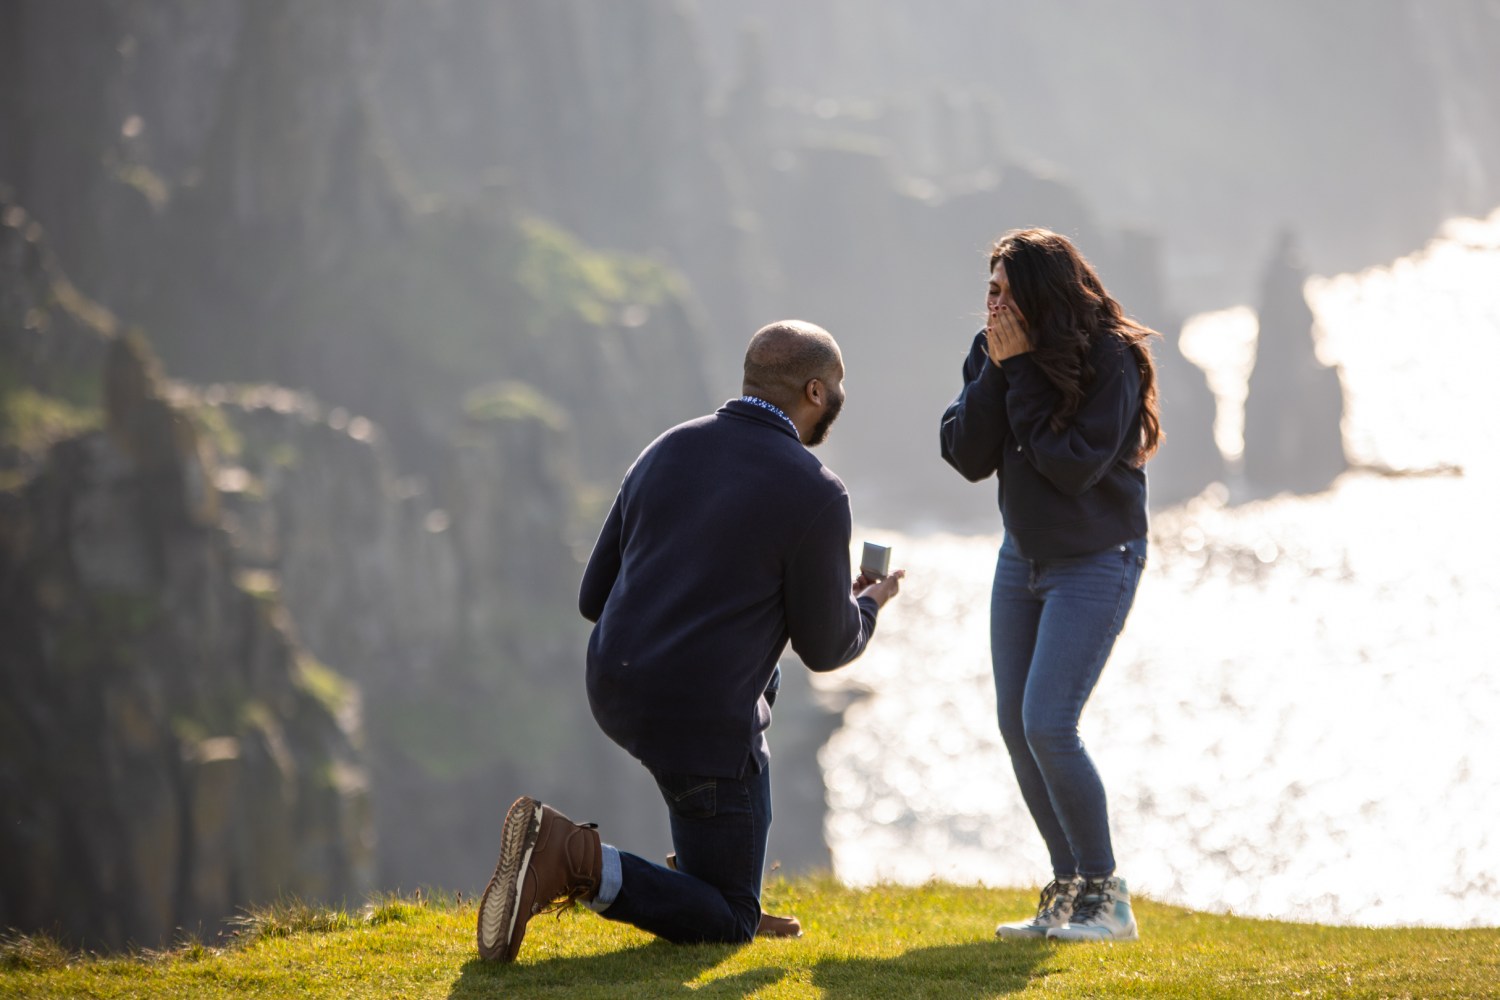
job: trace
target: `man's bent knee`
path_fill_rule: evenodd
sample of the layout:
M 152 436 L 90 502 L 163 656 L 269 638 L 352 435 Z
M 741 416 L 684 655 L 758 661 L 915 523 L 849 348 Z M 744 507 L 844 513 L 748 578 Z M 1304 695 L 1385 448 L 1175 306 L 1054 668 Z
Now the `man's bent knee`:
M 741 901 L 728 901 L 732 916 L 732 936 L 726 942 L 738 944 L 747 943 L 755 937 L 761 914 L 761 908 L 758 898 L 745 903 Z

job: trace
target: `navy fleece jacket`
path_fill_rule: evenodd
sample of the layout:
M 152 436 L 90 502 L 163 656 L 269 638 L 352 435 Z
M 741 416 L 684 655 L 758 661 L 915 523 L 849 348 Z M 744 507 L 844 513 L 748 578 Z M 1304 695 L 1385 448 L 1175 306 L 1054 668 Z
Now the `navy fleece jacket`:
M 999 504 L 1005 531 L 1025 558 L 1040 559 L 1082 555 L 1144 536 L 1148 529 L 1146 472 L 1129 461 L 1140 436 L 1140 374 L 1129 345 L 1117 336 L 1094 336 L 1088 360 L 1095 375 L 1071 424 L 1061 432 L 1052 429 L 1050 421 L 1059 393 L 1028 353 L 995 364 L 988 357 L 985 333 L 978 332 L 963 366 L 964 388 L 942 416 L 941 448 L 944 459 L 973 483 L 998 474 Z
M 704 776 L 737 777 L 768 760 L 764 731 L 771 722 L 765 694 L 787 642 L 811 670 L 828 671 L 859 657 L 873 632 L 879 606 L 870 598 L 853 599 L 849 551 L 852 513 L 844 484 L 801 444 L 788 421 L 752 404 L 732 399 L 717 412 L 672 428 L 647 447 L 625 476 L 585 570 L 578 603 L 584 617 L 596 623 L 587 648 L 587 690 L 595 719 L 608 736 L 649 767 Z

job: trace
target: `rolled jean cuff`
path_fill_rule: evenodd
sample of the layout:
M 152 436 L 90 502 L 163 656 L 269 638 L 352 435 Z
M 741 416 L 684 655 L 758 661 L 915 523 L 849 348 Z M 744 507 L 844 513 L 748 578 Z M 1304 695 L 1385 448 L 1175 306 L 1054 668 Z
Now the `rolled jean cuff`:
M 608 844 L 603 844 L 600 883 L 595 898 L 585 904 L 596 913 L 602 913 L 614 902 L 622 886 L 622 871 L 618 849 Z

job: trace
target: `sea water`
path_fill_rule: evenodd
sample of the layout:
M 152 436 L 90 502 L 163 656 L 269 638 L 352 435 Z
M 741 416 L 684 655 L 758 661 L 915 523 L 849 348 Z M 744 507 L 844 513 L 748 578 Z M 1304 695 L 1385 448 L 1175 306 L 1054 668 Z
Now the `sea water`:
M 1222 485 L 1154 517 L 1148 567 L 1124 633 L 1084 714 L 1080 730 L 1107 786 L 1118 868 L 1136 893 L 1195 908 L 1274 918 L 1356 924 L 1500 925 L 1500 471 L 1495 383 L 1500 375 L 1500 211 L 1487 220 L 1455 220 L 1424 250 L 1381 268 L 1307 282 L 1319 357 L 1341 370 L 1346 397 L 1344 438 L 1354 468 L 1321 494 L 1236 502 Z M 997 730 L 988 651 L 988 596 L 1000 535 L 990 536 L 858 532 L 856 538 L 890 543 L 909 575 L 863 659 L 848 670 L 815 678 L 819 687 L 861 693 L 821 756 L 830 804 L 826 830 L 837 876 L 848 882 L 948 880 L 1010 886 L 1036 886 L 1051 877 L 1045 851 L 1021 799 Z M 1222 407 L 1215 435 L 1231 459 L 1240 451 L 1238 416 L 1254 351 L 1255 316 L 1243 309 L 1199 317 L 1184 334 L 1184 351 L 1207 370 Z

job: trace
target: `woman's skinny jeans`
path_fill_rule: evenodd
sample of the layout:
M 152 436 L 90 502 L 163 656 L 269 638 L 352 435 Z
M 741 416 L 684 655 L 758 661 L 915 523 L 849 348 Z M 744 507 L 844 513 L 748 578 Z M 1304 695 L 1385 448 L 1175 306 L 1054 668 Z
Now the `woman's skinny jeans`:
M 991 646 L 1000 731 L 1009 753 L 1022 795 L 1046 844 L 1056 878 L 1107 877 L 1115 872 L 1105 793 L 1100 777 L 1077 732 L 1080 716 L 1130 610 L 1145 563 L 1147 541 L 1142 538 L 1082 556 L 1035 560 L 1023 558 L 1008 535 L 1000 549 L 991 604 Z

